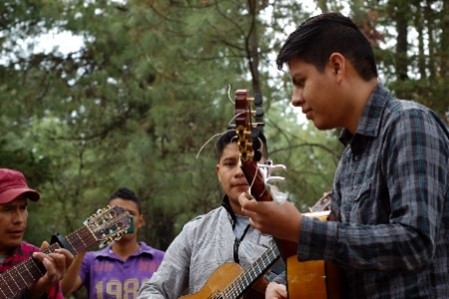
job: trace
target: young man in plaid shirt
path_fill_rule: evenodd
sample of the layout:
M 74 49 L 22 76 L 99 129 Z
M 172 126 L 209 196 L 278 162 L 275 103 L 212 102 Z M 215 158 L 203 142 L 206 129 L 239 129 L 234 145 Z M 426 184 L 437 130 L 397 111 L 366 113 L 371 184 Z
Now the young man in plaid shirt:
M 365 299 L 386 298 L 403 299 L 416 298 L 449 299 L 449 129 L 437 114 L 428 108 L 413 101 L 398 99 L 380 83 L 372 47 L 363 33 L 350 19 L 338 13 L 325 13 L 311 18 L 298 27 L 286 40 L 277 58 L 278 67 L 287 63 L 292 84 L 292 105 L 300 108 L 319 130 L 341 128 L 339 139 L 345 147 L 335 174 L 332 191 L 331 216 L 334 221 L 321 221 L 303 216 L 291 202 L 280 203 L 255 201 L 242 194 L 239 198 L 244 214 L 250 217 L 253 226 L 265 233 L 297 243 L 297 257 L 299 261 L 322 260 L 336 264 L 341 270 L 343 298 Z M 287 289 L 271 283 L 279 288 L 277 292 L 268 287 L 266 298 L 285 298 Z

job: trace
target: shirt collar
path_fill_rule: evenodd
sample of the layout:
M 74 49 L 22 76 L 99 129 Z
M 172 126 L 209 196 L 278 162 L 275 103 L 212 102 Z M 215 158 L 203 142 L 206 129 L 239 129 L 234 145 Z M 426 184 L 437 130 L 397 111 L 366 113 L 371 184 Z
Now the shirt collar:
M 233 210 L 232 209 L 229 199 L 227 195 L 224 195 L 222 202 L 222 206 L 226 209 L 230 217 L 231 223 L 233 228 L 234 228 L 236 221 L 236 216 Z
M 362 135 L 368 137 L 377 137 L 379 133 L 383 111 L 391 97 L 390 93 L 380 84 L 377 84 L 370 96 L 360 118 L 356 131 L 355 135 Z M 348 129 L 343 129 L 341 133 L 339 138 L 342 143 L 346 145 L 351 142 L 354 135 L 347 130 Z
M 154 249 L 148 245 L 144 242 L 140 241 L 139 244 L 139 250 L 131 255 L 132 256 L 134 256 L 142 254 L 148 254 L 152 256 L 154 256 Z M 110 257 L 114 255 L 114 253 L 112 251 L 112 245 L 108 245 L 108 246 L 98 251 L 96 251 L 96 256 L 99 257 Z

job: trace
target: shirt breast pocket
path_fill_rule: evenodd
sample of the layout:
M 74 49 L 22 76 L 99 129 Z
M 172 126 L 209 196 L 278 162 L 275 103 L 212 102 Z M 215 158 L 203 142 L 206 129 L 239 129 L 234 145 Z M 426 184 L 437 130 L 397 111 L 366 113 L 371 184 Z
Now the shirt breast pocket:
M 366 182 L 362 184 L 355 187 L 349 188 L 345 188 L 342 192 L 342 199 L 341 210 L 342 222 L 352 223 L 367 224 L 371 222 L 373 215 L 373 201 L 370 196 L 372 195 L 371 182 Z

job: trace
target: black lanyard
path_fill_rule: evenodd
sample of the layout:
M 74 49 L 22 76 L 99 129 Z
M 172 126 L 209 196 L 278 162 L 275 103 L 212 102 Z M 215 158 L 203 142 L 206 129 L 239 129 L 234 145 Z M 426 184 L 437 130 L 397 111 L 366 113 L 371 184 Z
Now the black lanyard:
M 238 250 L 241 242 L 244 238 L 250 226 L 249 224 L 248 224 L 243 233 L 241 237 L 239 238 L 236 237 L 234 243 L 234 261 L 237 263 L 239 263 Z

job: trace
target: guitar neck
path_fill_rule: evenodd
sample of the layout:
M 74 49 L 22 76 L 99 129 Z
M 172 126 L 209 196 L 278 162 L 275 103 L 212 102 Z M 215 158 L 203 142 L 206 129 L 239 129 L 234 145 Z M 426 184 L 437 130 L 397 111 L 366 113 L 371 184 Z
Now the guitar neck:
M 256 200 L 261 201 L 271 201 L 273 200 L 270 193 L 258 168 L 257 163 L 252 160 L 242 161 L 242 165 L 241 167 L 244 174 L 248 182 L 251 187 L 251 194 Z
M 259 201 L 273 201 L 270 191 L 267 187 L 258 168 L 257 164 L 252 160 L 247 160 L 242 163 L 242 170 L 247 180 L 251 187 L 251 193 L 254 198 Z M 292 255 L 296 255 L 297 251 L 297 243 L 286 240 L 275 238 L 275 241 L 278 247 L 282 257 L 285 260 Z
M 223 296 L 220 298 L 238 298 L 266 271 L 280 256 L 277 246 L 272 246 L 266 251 L 248 268 L 244 272 L 238 276 L 234 282 L 225 289 L 223 291 Z
M 26 260 L 16 265 L 0 275 L 0 299 L 8 299 L 13 298 L 32 283 L 37 280 L 45 274 L 45 269 L 41 263 L 30 257 Z M 86 249 L 95 244 L 97 241 L 94 236 L 87 227 L 83 227 L 68 235 L 64 240 L 71 246 L 70 250 L 73 254 L 77 254 L 81 250 Z M 61 248 L 60 244 L 54 243 L 41 252 L 48 253 L 55 252 L 56 249 Z

